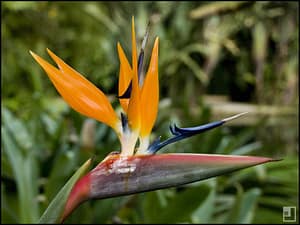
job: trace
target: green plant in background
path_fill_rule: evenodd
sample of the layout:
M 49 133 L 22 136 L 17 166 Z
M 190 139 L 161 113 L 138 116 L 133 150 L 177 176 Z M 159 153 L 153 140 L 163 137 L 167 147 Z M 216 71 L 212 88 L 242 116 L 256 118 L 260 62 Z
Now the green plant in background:
M 129 43 L 128 16 L 135 15 L 138 27 L 143 28 L 150 18 L 153 27 L 149 39 L 155 34 L 160 37 L 160 72 L 161 94 L 160 111 L 154 131 L 161 134 L 163 139 L 168 137 L 167 131 L 170 119 L 180 126 L 188 126 L 204 123 L 214 118 L 220 118 L 242 111 L 251 111 L 241 122 L 255 115 L 254 120 L 249 120 L 246 128 L 240 125 L 211 131 L 188 141 L 177 142 L 170 148 L 166 147 L 165 151 L 230 154 L 254 154 L 285 158 L 282 162 L 259 167 L 182 187 L 86 203 L 79 207 L 66 222 L 132 222 L 136 223 L 150 221 L 157 212 L 153 205 L 159 205 L 158 209 L 166 211 L 163 216 L 166 221 L 173 210 L 179 209 L 183 201 L 194 202 L 193 190 L 200 190 L 208 195 L 198 195 L 199 199 L 182 214 L 174 212 L 171 219 L 177 222 L 212 222 L 241 221 L 269 223 L 282 223 L 282 206 L 298 206 L 298 179 L 290 179 L 288 174 L 298 178 L 297 142 L 298 130 L 297 108 L 298 90 L 298 4 L 293 2 L 283 3 L 259 2 L 233 5 L 216 3 L 168 2 L 114 2 L 110 3 L 90 2 L 62 3 L 54 2 L 1 2 L 2 8 L 2 172 L 2 222 L 36 222 L 63 185 L 80 165 L 94 154 L 97 162 L 104 158 L 111 149 L 118 149 L 117 136 L 106 127 L 92 122 L 71 111 L 61 99 L 57 99 L 50 84 L 28 55 L 29 48 L 41 53 L 47 46 L 57 52 L 76 69 L 90 76 L 86 77 L 107 93 L 116 93 L 117 56 L 111 53 L 116 51 L 116 42 L 122 35 L 124 43 Z M 226 102 L 210 103 L 207 94 L 223 94 L 234 100 L 255 104 L 268 104 L 254 111 L 241 105 L 241 109 Z M 12 165 L 6 152 L 15 152 L 11 147 L 22 153 L 21 164 Z M 18 180 L 13 168 L 32 175 Z M 261 89 L 256 87 L 257 74 L 262 73 Z M 205 73 L 209 73 L 207 84 L 198 79 Z M 142 29 L 136 35 L 139 44 L 144 33 Z M 37 163 L 29 166 L 24 163 L 26 159 Z M 200 9 L 206 13 L 195 16 L 195 12 Z M 174 52 L 184 55 L 174 59 Z M 5 123 L 6 114 L 13 119 Z M 33 176 L 38 177 L 38 182 L 32 182 Z M 263 53 L 259 53 L 260 45 L 264 47 Z M 260 54 L 264 60 L 255 60 Z M 29 210 L 35 203 L 38 208 Z M 117 99 L 112 96 L 113 106 Z M 212 29 L 219 34 L 214 36 Z M 129 52 L 129 46 L 123 48 Z M 178 90 L 182 90 L 182 94 L 178 95 Z M 22 197 L 28 191 L 28 197 Z M 31 188 L 27 191 L 28 182 Z M 190 61 L 183 59 L 188 56 Z
M 134 19 L 132 18 L 132 64 L 131 67 L 119 42 L 118 49 L 120 64 L 120 68 L 118 97 L 122 107 L 121 116 L 117 116 L 108 100 L 102 91 L 96 87 L 52 52 L 48 48 L 47 50 L 52 59 L 56 62 L 58 68 L 54 67 L 36 54 L 30 51 L 33 57 L 45 71 L 52 82 L 65 101 L 75 110 L 84 115 L 95 119 L 111 127 L 116 133 L 122 146 L 119 152 L 114 151 L 107 156 L 92 170 L 68 188 L 64 187 L 50 205 L 40 219 L 40 223 L 63 222 L 81 203 L 91 199 L 100 199 L 125 195 L 171 187 L 198 181 L 263 163 L 274 161 L 274 159 L 261 157 L 249 157 L 201 154 L 169 154 L 155 155 L 156 152 L 165 146 L 220 126 L 227 122 L 240 116 L 245 113 L 240 114 L 218 121 L 195 127 L 180 128 L 175 125 L 170 125 L 170 130 L 173 136 L 163 141 L 158 138 L 152 141 L 150 139 L 150 134 L 156 119 L 159 99 L 158 62 L 158 36 L 155 41 L 148 70 L 143 74 L 144 53 L 148 35 L 148 29 L 143 40 L 139 56 L 137 52 Z

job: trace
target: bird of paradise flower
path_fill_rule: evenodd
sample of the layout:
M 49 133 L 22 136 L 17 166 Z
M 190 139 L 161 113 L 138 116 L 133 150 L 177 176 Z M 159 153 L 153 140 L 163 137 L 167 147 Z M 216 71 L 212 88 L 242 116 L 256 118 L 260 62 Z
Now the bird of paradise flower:
M 270 158 L 250 156 L 240 156 L 205 154 L 155 154 L 158 150 L 167 145 L 222 125 L 226 122 L 245 114 L 243 113 L 225 119 L 194 127 L 180 128 L 175 125 L 169 127 L 173 137 L 163 141 L 159 138 L 150 143 L 150 134 L 154 125 L 157 115 L 159 99 L 158 58 L 159 40 L 158 36 L 155 40 L 148 69 L 145 78 L 142 74 L 144 55 L 144 49 L 148 35 L 147 31 L 139 55 L 137 55 L 137 50 L 134 23 L 134 18 L 132 18 L 132 66 L 128 61 L 119 42 L 117 46 L 120 64 L 118 94 L 120 103 L 123 111 L 119 117 L 115 112 L 105 94 L 47 48 L 48 53 L 58 66 L 56 68 L 34 53 L 30 51 L 33 57 L 45 71 L 61 96 L 77 112 L 106 124 L 116 132 L 121 144 L 121 151 L 117 153 L 111 153 L 91 171 L 76 182 L 68 198 L 63 212 L 59 221 L 64 221 L 77 206 L 88 199 L 99 199 L 136 193 L 177 186 L 205 179 L 275 160 Z

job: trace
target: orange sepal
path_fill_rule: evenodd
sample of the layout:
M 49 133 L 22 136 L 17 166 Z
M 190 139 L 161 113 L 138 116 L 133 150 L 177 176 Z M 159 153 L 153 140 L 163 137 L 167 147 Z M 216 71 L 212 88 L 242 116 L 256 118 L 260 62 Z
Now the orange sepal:
M 59 70 L 40 57 L 34 53 L 30 51 L 31 54 L 34 58 L 46 72 L 50 79 L 53 83 L 57 90 L 69 105 L 75 110 L 84 115 L 97 120 L 106 124 L 116 130 L 117 130 L 117 126 L 118 118 L 115 113 L 109 101 L 102 91 L 100 90 L 80 74 L 69 66 L 62 60 L 49 50 L 47 49 L 48 52 L 53 59 L 58 65 L 60 69 Z
M 141 119 L 140 98 L 140 93 L 138 77 L 137 70 L 137 56 L 136 41 L 134 25 L 134 17 L 132 17 L 132 68 L 133 72 L 132 83 L 132 90 L 128 106 L 128 108 L 127 112 L 129 124 L 132 130 L 139 132 L 140 128 Z
M 123 95 L 127 89 L 132 79 L 133 75 L 132 69 L 121 46 L 119 42 L 117 46 L 120 63 L 120 67 L 118 88 L 118 92 L 119 96 Z M 120 98 L 119 100 L 122 107 L 125 113 L 127 113 L 128 103 L 129 103 L 129 99 L 122 99 Z
M 141 131 L 140 135 L 143 137 L 147 136 L 150 134 L 154 124 L 156 120 L 158 108 L 159 98 L 159 91 L 158 68 L 158 48 L 159 40 L 160 39 L 156 38 L 152 52 L 150 63 L 141 92 L 141 114 L 142 112 L 141 121 Z

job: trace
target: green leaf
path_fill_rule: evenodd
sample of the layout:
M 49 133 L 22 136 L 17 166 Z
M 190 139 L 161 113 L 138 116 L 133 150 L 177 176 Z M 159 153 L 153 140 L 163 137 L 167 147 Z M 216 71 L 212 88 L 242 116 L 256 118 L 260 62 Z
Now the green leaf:
M 175 195 L 168 201 L 166 206 L 159 205 L 159 199 L 158 192 L 153 192 L 147 193 L 147 196 L 144 205 L 145 219 L 144 223 L 171 223 L 186 222 L 191 220 L 191 215 L 195 210 L 207 197 L 210 191 L 209 185 L 200 185 L 195 187 L 191 186 L 187 186 L 181 191 L 177 191 Z
M 68 181 L 52 201 L 41 217 L 39 221 L 40 224 L 51 223 L 56 223 L 60 222 L 60 221 L 67 199 L 72 188 L 76 182 L 86 171 L 87 170 L 91 163 L 91 159 L 89 159 L 82 165 Z
M 189 187 L 181 193 L 176 195 L 176 197 L 168 204 L 168 208 L 164 210 L 161 214 L 162 221 L 166 222 L 167 223 L 186 222 L 190 222 L 192 213 L 196 210 L 199 205 L 203 203 L 204 200 L 208 197 L 210 190 L 209 186 L 205 185 L 201 185 L 197 187 Z M 183 207 L 178 207 L 180 206 L 185 206 Z
M 11 134 L 15 141 L 18 146 L 19 149 L 28 151 L 32 151 L 33 146 L 33 142 L 32 137 L 28 131 L 24 121 L 19 119 L 11 113 L 8 109 L 4 108 L 1 110 L 3 111 L 2 118 L 3 118 L 3 122 L 5 126 Z
M 210 190 L 207 197 L 199 207 L 193 212 L 192 217 L 192 222 L 195 223 L 199 224 L 200 223 L 210 223 L 215 209 L 215 202 L 217 193 L 216 192 L 216 185 L 217 187 L 216 179 L 210 179 L 209 181 L 208 179 L 210 186 L 209 184 Z
M 37 186 L 36 182 L 32 182 L 32 178 L 33 168 L 31 164 L 35 164 L 35 160 L 32 155 L 28 155 L 27 157 L 23 157 L 21 151 L 16 144 L 9 132 L 6 126 L 1 127 L 3 142 L 3 149 L 6 154 L 10 164 L 17 184 L 19 209 L 19 213 L 20 223 L 30 223 L 34 221 L 37 216 L 37 202 L 33 201 L 36 195 L 37 190 Z
M 255 209 L 255 205 L 259 196 L 260 196 L 261 192 L 261 190 L 257 188 L 254 188 L 244 193 L 238 193 L 238 195 L 233 207 L 228 216 L 226 223 L 251 223 L 254 213 Z
M 13 195 L 6 195 L 5 193 L 5 189 L 9 189 L 9 187 L 6 187 L 5 183 L 3 182 L 1 182 L 1 223 L 4 224 L 8 223 L 11 224 L 15 224 L 19 223 L 18 219 L 18 215 L 14 212 L 18 211 L 16 210 L 17 206 L 16 205 L 18 201 L 17 200 L 16 195 L 12 196 Z
M 260 209 L 256 211 L 253 221 L 254 224 L 284 224 L 283 221 L 282 208 L 279 209 L 281 210 L 278 210 L 270 208 L 260 207 Z
M 76 153 L 77 149 L 73 148 L 72 149 L 58 153 L 55 160 L 54 161 L 54 165 L 55 165 L 51 171 L 51 172 L 46 185 L 45 188 L 45 193 L 48 199 L 51 199 L 55 197 L 56 193 L 60 190 L 61 186 L 61 183 L 65 181 L 70 174 L 76 169 L 76 162 L 78 157 L 76 157 Z
M 119 204 L 117 203 L 120 203 L 120 199 L 118 199 L 123 197 L 118 197 L 120 198 L 116 198 L 104 199 L 100 201 L 95 201 L 95 204 L 92 210 L 93 218 L 92 222 L 90 223 L 97 223 L 100 221 L 104 223 L 106 223 L 110 222 L 110 219 L 117 213 Z M 81 209 L 79 209 L 75 211 L 79 211 Z M 101 213 L 98 212 L 102 211 L 101 212 Z

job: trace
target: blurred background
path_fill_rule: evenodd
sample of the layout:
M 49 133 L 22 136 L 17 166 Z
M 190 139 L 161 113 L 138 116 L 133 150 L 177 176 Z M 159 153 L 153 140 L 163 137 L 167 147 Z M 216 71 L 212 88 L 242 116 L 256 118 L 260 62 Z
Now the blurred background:
M 1 223 L 35 223 L 64 184 L 80 165 L 90 157 L 94 157 L 94 166 L 110 152 L 120 148 L 116 135 L 107 126 L 83 116 L 71 109 L 61 98 L 45 73 L 29 54 L 29 49 L 52 62 L 45 49 L 49 48 L 70 65 L 85 76 L 108 95 L 115 109 L 120 108 L 116 97 L 119 68 L 117 41 L 121 43 L 129 59 L 131 54 L 131 16 L 135 16 L 137 42 L 139 48 L 149 20 L 151 24 L 149 40 L 146 49 L 146 68 L 155 37 L 160 37 L 159 60 L 160 100 L 158 119 L 153 130 L 152 140 L 160 135 L 163 139 L 170 136 L 169 126 L 172 122 L 184 127 L 194 126 L 220 119 L 248 110 L 248 114 L 219 128 L 166 147 L 161 153 L 178 152 L 265 156 L 284 159 L 279 162 L 262 165 L 180 187 L 83 203 L 65 223 L 283 223 L 283 206 L 296 206 L 298 222 L 298 153 L 298 98 L 299 6 L 297 2 L 103 2 L 1 2 L 1 7 L 2 16 L 1 79 Z

